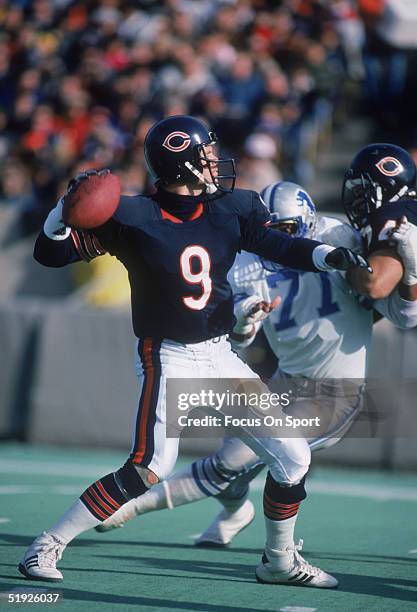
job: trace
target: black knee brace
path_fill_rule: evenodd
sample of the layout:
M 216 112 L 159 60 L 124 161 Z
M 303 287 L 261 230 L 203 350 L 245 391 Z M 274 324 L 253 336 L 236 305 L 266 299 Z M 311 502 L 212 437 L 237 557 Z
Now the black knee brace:
M 273 502 L 284 504 L 292 504 L 300 502 L 306 498 L 305 483 L 305 476 L 298 484 L 290 486 L 282 486 L 274 480 L 269 471 L 268 473 L 265 485 L 265 493 Z
M 140 496 L 148 490 L 148 488 L 143 481 L 131 459 L 128 459 L 124 465 L 115 474 L 115 479 L 118 485 L 124 493 L 129 499 Z

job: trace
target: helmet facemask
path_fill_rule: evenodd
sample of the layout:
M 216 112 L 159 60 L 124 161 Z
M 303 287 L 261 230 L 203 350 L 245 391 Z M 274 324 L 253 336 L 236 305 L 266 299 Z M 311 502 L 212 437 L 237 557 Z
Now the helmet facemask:
M 222 159 L 217 156 L 213 157 L 213 149 L 217 143 L 217 138 L 214 132 L 210 132 L 210 141 L 200 144 L 194 146 L 194 152 L 195 164 L 188 161 L 184 162 L 184 165 L 198 181 L 195 181 L 205 185 L 207 193 L 212 194 L 218 190 L 223 192 L 230 193 L 234 190 L 236 178 L 234 159 Z M 211 146 L 211 151 L 206 149 Z
M 383 187 L 373 180 L 371 176 L 367 173 L 363 173 L 355 177 L 354 172 L 350 170 L 346 173 L 343 185 L 342 200 L 345 212 L 351 224 L 355 229 L 359 230 L 368 225 L 368 218 L 369 214 L 379 209 L 383 204 L 385 194 Z M 390 203 L 397 201 L 406 195 L 412 196 L 413 192 L 405 184 L 399 191 L 395 193 L 386 201 Z
M 275 213 L 271 213 L 271 222 L 269 228 L 279 231 L 296 238 L 304 238 L 306 237 L 311 238 L 315 228 L 315 223 L 306 223 L 301 215 L 299 216 L 285 219 L 281 218 Z
M 374 182 L 369 174 L 365 173 L 355 177 L 353 171 L 349 170 L 346 174 L 343 185 L 342 198 L 343 205 L 347 216 L 352 226 L 358 230 L 364 227 L 367 223 L 367 218 L 370 212 L 379 208 L 382 203 L 382 190 L 381 186 Z

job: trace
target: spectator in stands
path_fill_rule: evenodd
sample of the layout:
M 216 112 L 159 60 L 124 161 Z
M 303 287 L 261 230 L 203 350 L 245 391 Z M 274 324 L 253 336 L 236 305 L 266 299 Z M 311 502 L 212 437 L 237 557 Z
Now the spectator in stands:
M 274 183 L 283 177 L 277 167 L 278 151 L 277 142 L 271 135 L 259 132 L 250 134 L 244 143 L 243 154 L 239 156 L 237 185 L 241 188 L 248 188 L 253 189 L 259 192 L 263 189 L 265 185 Z
M 37 207 L 48 189 L 48 206 L 55 200 L 54 190 L 73 174 L 76 164 L 109 165 L 123 177 L 129 175 L 132 164 L 138 163 L 142 177 L 143 157 L 141 150 L 143 134 L 151 121 L 172 113 L 196 113 L 213 124 L 230 155 L 239 153 L 252 134 L 270 135 L 278 151 L 269 161 L 283 177 L 307 184 L 313 173 L 320 134 L 331 125 L 339 87 L 348 73 L 346 58 L 346 31 L 341 32 L 341 17 L 356 15 L 351 11 L 353 0 L 279 0 L 236 0 L 232 2 L 175 0 L 130 3 L 124 0 L 81 0 L 67 1 L 36 0 L 32 2 L 3 2 L 0 16 L 0 125 L 3 129 L 0 145 L 0 156 L 10 155 L 29 171 Z

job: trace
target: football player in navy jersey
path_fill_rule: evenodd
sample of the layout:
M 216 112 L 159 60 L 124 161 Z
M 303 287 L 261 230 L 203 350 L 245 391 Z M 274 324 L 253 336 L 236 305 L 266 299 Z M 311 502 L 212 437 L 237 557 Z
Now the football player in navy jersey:
M 342 195 L 343 204 L 351 225 L 361 232 L 368 250 L 369 260 L 374 271 L 371 275 L 365 270 L 350 270 L 347 275 L 350 282 L 355 289 L 373 299 L 382 299 L 390 295 L 396 286 L 403 299 L 413 301 L 417 299 L 417 279 L 413 272 L 417 254 L 417 210 L 416 187 L 416 165 L 407 151 L 396 145 L 384 143 L 375 143 L 362 148 L 354 158 L 345 176 Z
M 235 175 L 233 160 L 218 159 L 215 149 L 216 137 L 202 122 L 188 116 L 173 116 L 159 122 L 150 129 L 145 140 L 145 158 L 158 188 L 154 196 L 122 197 L 115 213 L 105 224 L 91 231 L 73 230 L 62 223 L 62 199 L 49 215 L 35 245 L 35 257 L 42 265 L 59 267 L 83 259 L 89 260 L 105 251 L 117 257 L 127 268 L 131 287 L 133 328 L 138 340 L 137 367 L 140 389 L 135 435 L 130 457 L 120 469 L 101 478 L 88 487 L 57 523 L 37 538 L 26 552 L 19 568 L 28 579 L 58 581 L 63 577 L 56 564 L 69 541 L 84 531 L 100 524 L 130 499 L 141 495 L 172 471 L 177 457 L 179 440 L 165 436 L 166 380 L 171 378 L 258 378 L 232 351 L 227 336 L 234 324 L 232 292 L 226 276 L 241 248 L 287 266 L 315 272 L 369 265 L 364 259 L 347 248 L 335 248 L 313 240 L 296 238 L 268 229 L 269 213 L 256 192 L 234 189 Z M 328 588 L 336 587 L 337 579 L 305 562 L 293 544 L 294 521 L 279 520 L 296 516 L 300 502 L 305 498 L 304 480 L 310 461 L 309 446 L 303 438 L 257 439 L 251 434 L 249 445 L 269 468 L 265 490 L 278 520 L 267 523 L 267 545 L 276 582 Z M 231 478 L 225 465 L 212 465 L 214 477 L 223 483 Z M 86 173 L 75 179 L 75 183 L 89 178 Z

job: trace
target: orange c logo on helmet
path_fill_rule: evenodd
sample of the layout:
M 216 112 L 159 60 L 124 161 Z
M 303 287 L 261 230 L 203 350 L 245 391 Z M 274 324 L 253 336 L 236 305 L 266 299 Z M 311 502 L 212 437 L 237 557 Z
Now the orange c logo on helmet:
M 180 131 L 176 131 L 169 134 L 165 139 L 162 145 L 169 150 L 173 152 L 181 152 L 187 149 L 191 142 L 191 138 L 189 134 Z
M 401 164 L 399 160 L 393 157 L 389 156 L 380 160 L 376 165 L 379 171 L 386 176 L 390 177 L 399 175 L 404 169 L 403 165 Z

